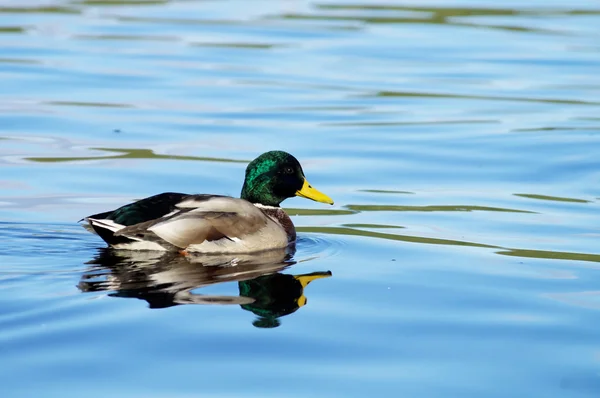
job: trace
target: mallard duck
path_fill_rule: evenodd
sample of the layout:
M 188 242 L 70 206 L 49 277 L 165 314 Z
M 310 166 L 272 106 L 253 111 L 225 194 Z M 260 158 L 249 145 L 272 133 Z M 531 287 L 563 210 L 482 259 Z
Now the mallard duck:
M 163 193 L 133 202 L 114 210 L 89 216 L 84 218 L 95 232 L 110 246 L 118 249 L 179 251 L 184 254 L 192 252 L 201 253 L 248 253 L 286 247 L 296 241 L 296 232 L 293 222 L 279 205 L 287 198 L 298 196 L 329 204 L 335 203 L 330 197 L 318 191 L 309 184 L 297 159 L 288 153 L 281 151 L 270 151 L 259 156 L 247 165 L 240 198 L 208 194 Z

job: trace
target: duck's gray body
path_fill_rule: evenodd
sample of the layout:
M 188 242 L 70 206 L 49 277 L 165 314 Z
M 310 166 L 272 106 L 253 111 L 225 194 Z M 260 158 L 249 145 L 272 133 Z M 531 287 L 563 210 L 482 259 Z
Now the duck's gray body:
M 93 230 L 111 246 L 118 249 L 143 250 L 175 250 L 200 253 L 248 253 L 286 247 L 296 240 L 295 228 L 291 220 L 284 210 L 278 207 L 253 204 L 245 200 L 226 196 L 210 195 L 190 195 L 175 193 L 164 193 L 138 201 L 115 210 L 86 217 Z

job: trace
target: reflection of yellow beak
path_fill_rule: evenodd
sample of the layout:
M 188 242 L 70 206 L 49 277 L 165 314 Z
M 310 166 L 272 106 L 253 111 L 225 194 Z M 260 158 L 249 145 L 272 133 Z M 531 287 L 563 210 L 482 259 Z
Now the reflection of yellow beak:
M 333 205 L 334 203 L 332 199 L 328 196 L 322 193 L 311 186 L 305 178 L 302 188 L 300 190 L 296 191 L 295 195 L 313 200 L 319 202 L 325 203 Z
M 316 279 L 325 278 L 329 277 L 332 275 L 330 271 L 326 272 L 317 272 L 309 274 L 299 275 L 294 276 L 295 279 L 299 281 L 303 289 L 312 281 Z M 297 300 L 297 303 L 299 308 L 305 305 L 307 302 L 307 300 L 303 293 Z
M 311 282 L 316 279 L 331 277 L 331 273 L 330 271 L 328 272 L 318 272 L 309 274 L 299 275 L 295 275 L 294 278 L 299 281 L 302 286 L 303 289 Z
M 297 303 L 299 308 L 304 306 L 305 304 L 306 306 L 307 301 L 306 297 L 303 295 L 302 295 L 298 298 Z

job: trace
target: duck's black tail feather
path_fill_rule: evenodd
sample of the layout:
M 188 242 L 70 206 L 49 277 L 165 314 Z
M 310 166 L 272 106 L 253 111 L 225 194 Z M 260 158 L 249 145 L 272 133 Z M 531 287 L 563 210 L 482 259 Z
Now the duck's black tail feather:
M 101 226 L 95 223 L 89 223 L 93 229 L 107 244 L 112 245 L 126 243 L 130 243 L 135 241 L 131 239 L 124 236 L 115 236 L 113 231 L 107 228 Z

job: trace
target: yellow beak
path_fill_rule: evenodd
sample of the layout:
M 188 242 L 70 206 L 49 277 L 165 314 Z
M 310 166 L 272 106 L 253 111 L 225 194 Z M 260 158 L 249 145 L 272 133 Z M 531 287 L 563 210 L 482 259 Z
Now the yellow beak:
M 322 193 L 311 186 L 305 178 L 302 188 L 295 193 L 296 196 L 307 198 L 315 201 L 329 204 L 333 205 L 334 203 L 332 199 L 328 196 Z

